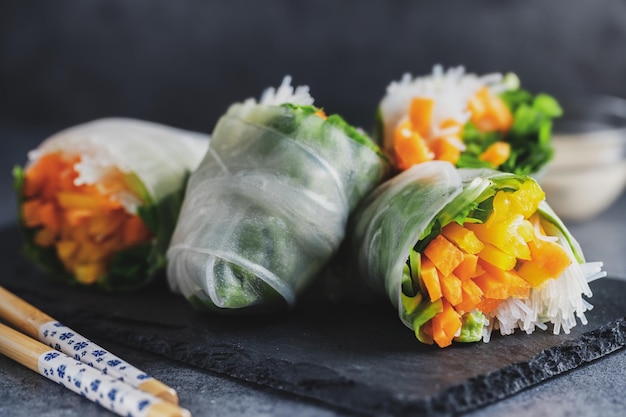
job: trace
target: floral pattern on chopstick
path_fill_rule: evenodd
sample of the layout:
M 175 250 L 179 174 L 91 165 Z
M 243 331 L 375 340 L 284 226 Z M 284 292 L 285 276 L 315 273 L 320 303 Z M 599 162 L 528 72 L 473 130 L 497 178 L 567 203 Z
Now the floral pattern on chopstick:
M 67 355 L 51 350 L 40 355 L 38 362 L 39 373 L 47 378 L 80 395 L 85 397 L 99 405 L 114 412 L 119 415 L 130 417 L 142 417 L 147 416 L 149 407 L 161 400 L 149 394 L 132 387 L 114 376 L 105 374 L 83 362 L 77 361 Z
M 51 321 L 40 326 L 40 340 L 44 343 L 56 350 L 62 352 L 76 360 L 100 370 L 105 374 L 109 374 L 132 386 L 137 386 L 144 382 L 152 377 L 87 339 L 68 327 L 57 321 Z

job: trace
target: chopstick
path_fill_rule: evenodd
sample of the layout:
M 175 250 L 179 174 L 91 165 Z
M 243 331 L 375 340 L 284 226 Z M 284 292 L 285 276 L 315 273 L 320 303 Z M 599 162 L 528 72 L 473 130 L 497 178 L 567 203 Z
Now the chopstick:
M 5 325 L 0 323 L 0 353 L 10 358 L 55 382 L 122 416 L 161 417 L 192 417 L 189 411 L 155 396 L 131 386 L 116 378 L 86 364 L 75 360 L 71 357 L 51 348 Z
M 178 396 L 175 390 L 133 366 L 82 336 L 77 332 L 64 325 L 12 293 L 0 286 L 0 317 L 13 326 L 32 338 L 37 340 L 73 358 L 97 369 L 109 375 L 120 378 L 123 382 L 174 404 L 178 404 Z

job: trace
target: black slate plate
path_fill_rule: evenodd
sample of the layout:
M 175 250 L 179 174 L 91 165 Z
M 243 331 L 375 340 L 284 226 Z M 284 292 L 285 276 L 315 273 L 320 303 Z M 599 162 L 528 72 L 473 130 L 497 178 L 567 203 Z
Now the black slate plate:
M 0 284 L 81 333 L 102 343 L 110 340 L 155 353 L 214 372 L 317 400 L 330 406 L 365 415 L 448 415 L 459 414 L 517 393 L 523 389 L 611 353 L 625 345 L 626 317 L 626 282 L 612 279 L 603 279 L 592 284 L 594 310 L 588 313 L 589 325 L 576 327 L 569 335 L 554 336 L 549 331 L 495 338 L 488 344 L 455 345 L 445 349 L 422 345 L 415 340 L 413 334 L 400 323 L 393 308 L 386 304 L 336 305 L 310 298 L 289 314 L 249 317 L 227 317 L 196 313 L 182 297 L 170 294 L 162 281 L 136 294 L 103 294 L 86 289 L 59 285 L 37 271 L 17 254 L 19 236 L 15 228 L 0 230 L 0 258 L 5 272 L 0 278 Z

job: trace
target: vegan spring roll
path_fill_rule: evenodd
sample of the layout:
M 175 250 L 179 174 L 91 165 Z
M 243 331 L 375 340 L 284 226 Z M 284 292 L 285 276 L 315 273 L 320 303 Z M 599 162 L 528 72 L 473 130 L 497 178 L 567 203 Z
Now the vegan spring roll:
M 519 77 L 511 73 L 504 76 L 498 73 L 480 76 L 465 72 L 463 67 L 451 68 L 446 71 L 440 66 L 435 66 L 431 75 L 413 78 L 407 73 L 400 81 L 392 82 L 380 104 L 378 115 L 378 139 L 397 170 L 402 171 L 415 164 L 433 160 L 445 160 L 460 168 L 471 168 L 486 167 L 527 176 L 539 172 L 552 157 L 551 135 L 552 119 L 561 115 L 562 110 L 557 101 L 547 94 L 533 95 L 520 87 Z
M 208 135 L 185 131 L 154 123 L 131 119 L 113 118 L 93 121 L 64 130 L 48 138 L 28 154 L 28 162 L 24 168 L 16 167 L 14 171 L 15 183 L 19 206 L 19 219 L 24 237 L 24 253 L 33 261 L 48 272 L 68 282 L 96 286 L 108 290 L 131 290 L 146 284 L 164 267 L 166 249 L 173 231 L 189 174 L 197 167 L 208 146 Z
M 266 90 L 259 102 L 253 99 L 232 105 L 220 119 L 213 132 L 209 151 L 197 170 L 191 175 L 181 213 L 168 253 L 168 281 L 173 291 L 181 293 L 198 309 L 231 312 L 270 310 L 294 305 L 297 297 L 336 252 L 345 235 L 348 216 L 359 201 L 384 178 L 389 168 L 379 148 L 368 138 L 336 115 L 326 116 L 323 111 L 313 105 L 313 99 L 304 85 L 293 89 L 287 76 L 279 88 Z
M 488 169 L 456 169 L 448 162 L 434 161 L 413 166 L 381 185 L 367 197 L 354 215 L 349 234 L 351 254 L 360 283 L 386 295 L 396 308 L 403 323 L 414 331 L 419 341 L 444 347 L 449 345 L 455 340 L 461 342 L 489 341 L 492 331 L 498 330 L 504 335 L 513 333 L 518 328 L 528 333 L 551 326 L 554 333 L 567 332 L 579 321 L 586 323 L 585 312 L 592 307 L 584 298 L 592 295 L 587 282 L 606 275 L 601 270 L 602 263 L 586 263 L 579 245 L 545 201 L 543 192 L 532 177 L 499 172 Z

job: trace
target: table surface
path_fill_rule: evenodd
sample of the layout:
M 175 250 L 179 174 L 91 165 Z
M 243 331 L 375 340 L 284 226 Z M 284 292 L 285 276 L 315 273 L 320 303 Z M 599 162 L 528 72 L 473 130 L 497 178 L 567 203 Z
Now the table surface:
M 354 413 L 277 389 L 251 383 L 176 362 L 165 357 L 134 349 L 121 344 L 106 342 L 107 348 L 159 379 L 165 381 L 179 392 L 181 405 L 190 410 L 194 416 L 218 415 L 223 416 L 259 415 L 264 416 L 348 416 Z M 506 399 L 465 414 L 472 417 L 487 416 L 563 416 L 567 415 L 590 416 L 622 416 L 626 405 L 626 397 L 622 394 L 626 386 L 626 349 L 622 349 L 601 359 L 534 386 Z M 5 357 L 0 357 L 0 415 L 25 416 L 108 416 L 113 414 L 51 382 Z M 595 218 L 587 222 L 568 225 L 578 239 L 588 260 L 603 260 L 608 273 L 612 277 L 626 280 L 626 193 L 615 204 Z M 15 164 L 24 162 L 25 152 L 54 130 L 0 125 L 0 142 L 5 149 L 0 154 L 0 227 L 10 227 L 14 222 L 15 211 L 13 195 L 10 186 L 10 169 Z M 7 147 L 9 135 L 13 144 Z

